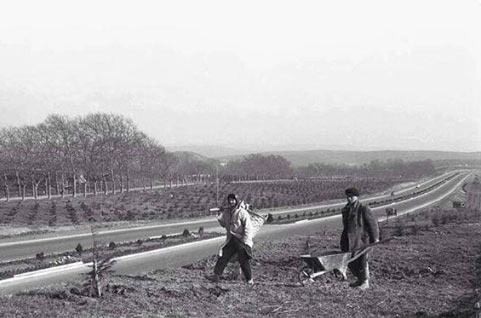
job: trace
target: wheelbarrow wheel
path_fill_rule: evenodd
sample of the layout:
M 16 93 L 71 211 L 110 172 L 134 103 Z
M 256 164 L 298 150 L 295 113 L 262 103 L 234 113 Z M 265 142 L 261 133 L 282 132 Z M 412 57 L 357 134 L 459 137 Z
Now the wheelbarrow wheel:
M 347 279 L 345 275 L 346 274 L 343 274 L 340 270 L 336 269 L 333 272 L 335 279 L 339 281 L 345 281 Z
M 311 284 L 315 281 L 314 280 L 311 276 L 314 272 L 314 270 L 308 266 L 303 266 L 298 272 L 298 279 L 299 283 L 303 286 L 306 286 Z

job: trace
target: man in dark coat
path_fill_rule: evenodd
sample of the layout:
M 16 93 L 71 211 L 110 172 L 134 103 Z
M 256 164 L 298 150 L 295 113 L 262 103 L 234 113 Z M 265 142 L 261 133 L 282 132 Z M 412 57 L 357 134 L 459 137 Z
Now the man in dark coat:
M 355 188 L 349 188 L 345 190 L 348 203 L 342 210 L 343 230 L 341 237 L 341 251 L 346 252 L 360 249 L 366 245 L 371 243 L 375 243 L 379 242 L 379 230 L 377 220 L 368 207 L 359 202 L 359 191 Z M 353 274 L 358 280 L 350 285 L 352 287 L 357 287 L 363 290 L 369 288 L 369 276 L 368 253 L 366 253 L 349 264 L 349 268 Z

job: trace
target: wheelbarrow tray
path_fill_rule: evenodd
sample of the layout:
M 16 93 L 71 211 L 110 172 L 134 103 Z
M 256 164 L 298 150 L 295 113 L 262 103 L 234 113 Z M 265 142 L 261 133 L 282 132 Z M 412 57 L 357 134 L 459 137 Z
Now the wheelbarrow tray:
M 312 269 L 316 272 L 327 271 L 337 268 L 349 263 L 352 256 L 352 252 L 346 252 L 332 251 L 330 252 L 326 252 L 321 255 L 317 256 L 311 256 L 310 254 L 302 255 L 300 256 L 303 261 Z

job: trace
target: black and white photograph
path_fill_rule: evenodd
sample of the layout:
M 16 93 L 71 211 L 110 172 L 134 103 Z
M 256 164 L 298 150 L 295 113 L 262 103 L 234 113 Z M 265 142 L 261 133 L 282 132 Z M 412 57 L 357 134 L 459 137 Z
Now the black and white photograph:
M 345 0 L 341 1 L 309 0 L 182 0 L 170 1 L 140 0 L 7 0 L 0 2 L 0 317 L 71 318 L 298 317 L 481 317 L 481 0 Z

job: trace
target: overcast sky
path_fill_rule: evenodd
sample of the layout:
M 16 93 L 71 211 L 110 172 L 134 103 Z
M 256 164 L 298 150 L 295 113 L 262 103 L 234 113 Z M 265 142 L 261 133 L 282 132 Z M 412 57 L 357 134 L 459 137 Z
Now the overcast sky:
M 234 148 L 269 149 L 290 148 L 447 150 L 452 151 L 481 151 L 481 0 L 388 1 L 225 1 L 117 1 L 17 1 L 0 2 L 0 127 L 40 123 L 48 114 L 56 113 L 74 116 L 98 111 L 120 113 L 133 119 L 139 128 L 165 145 L 227 145 Z

